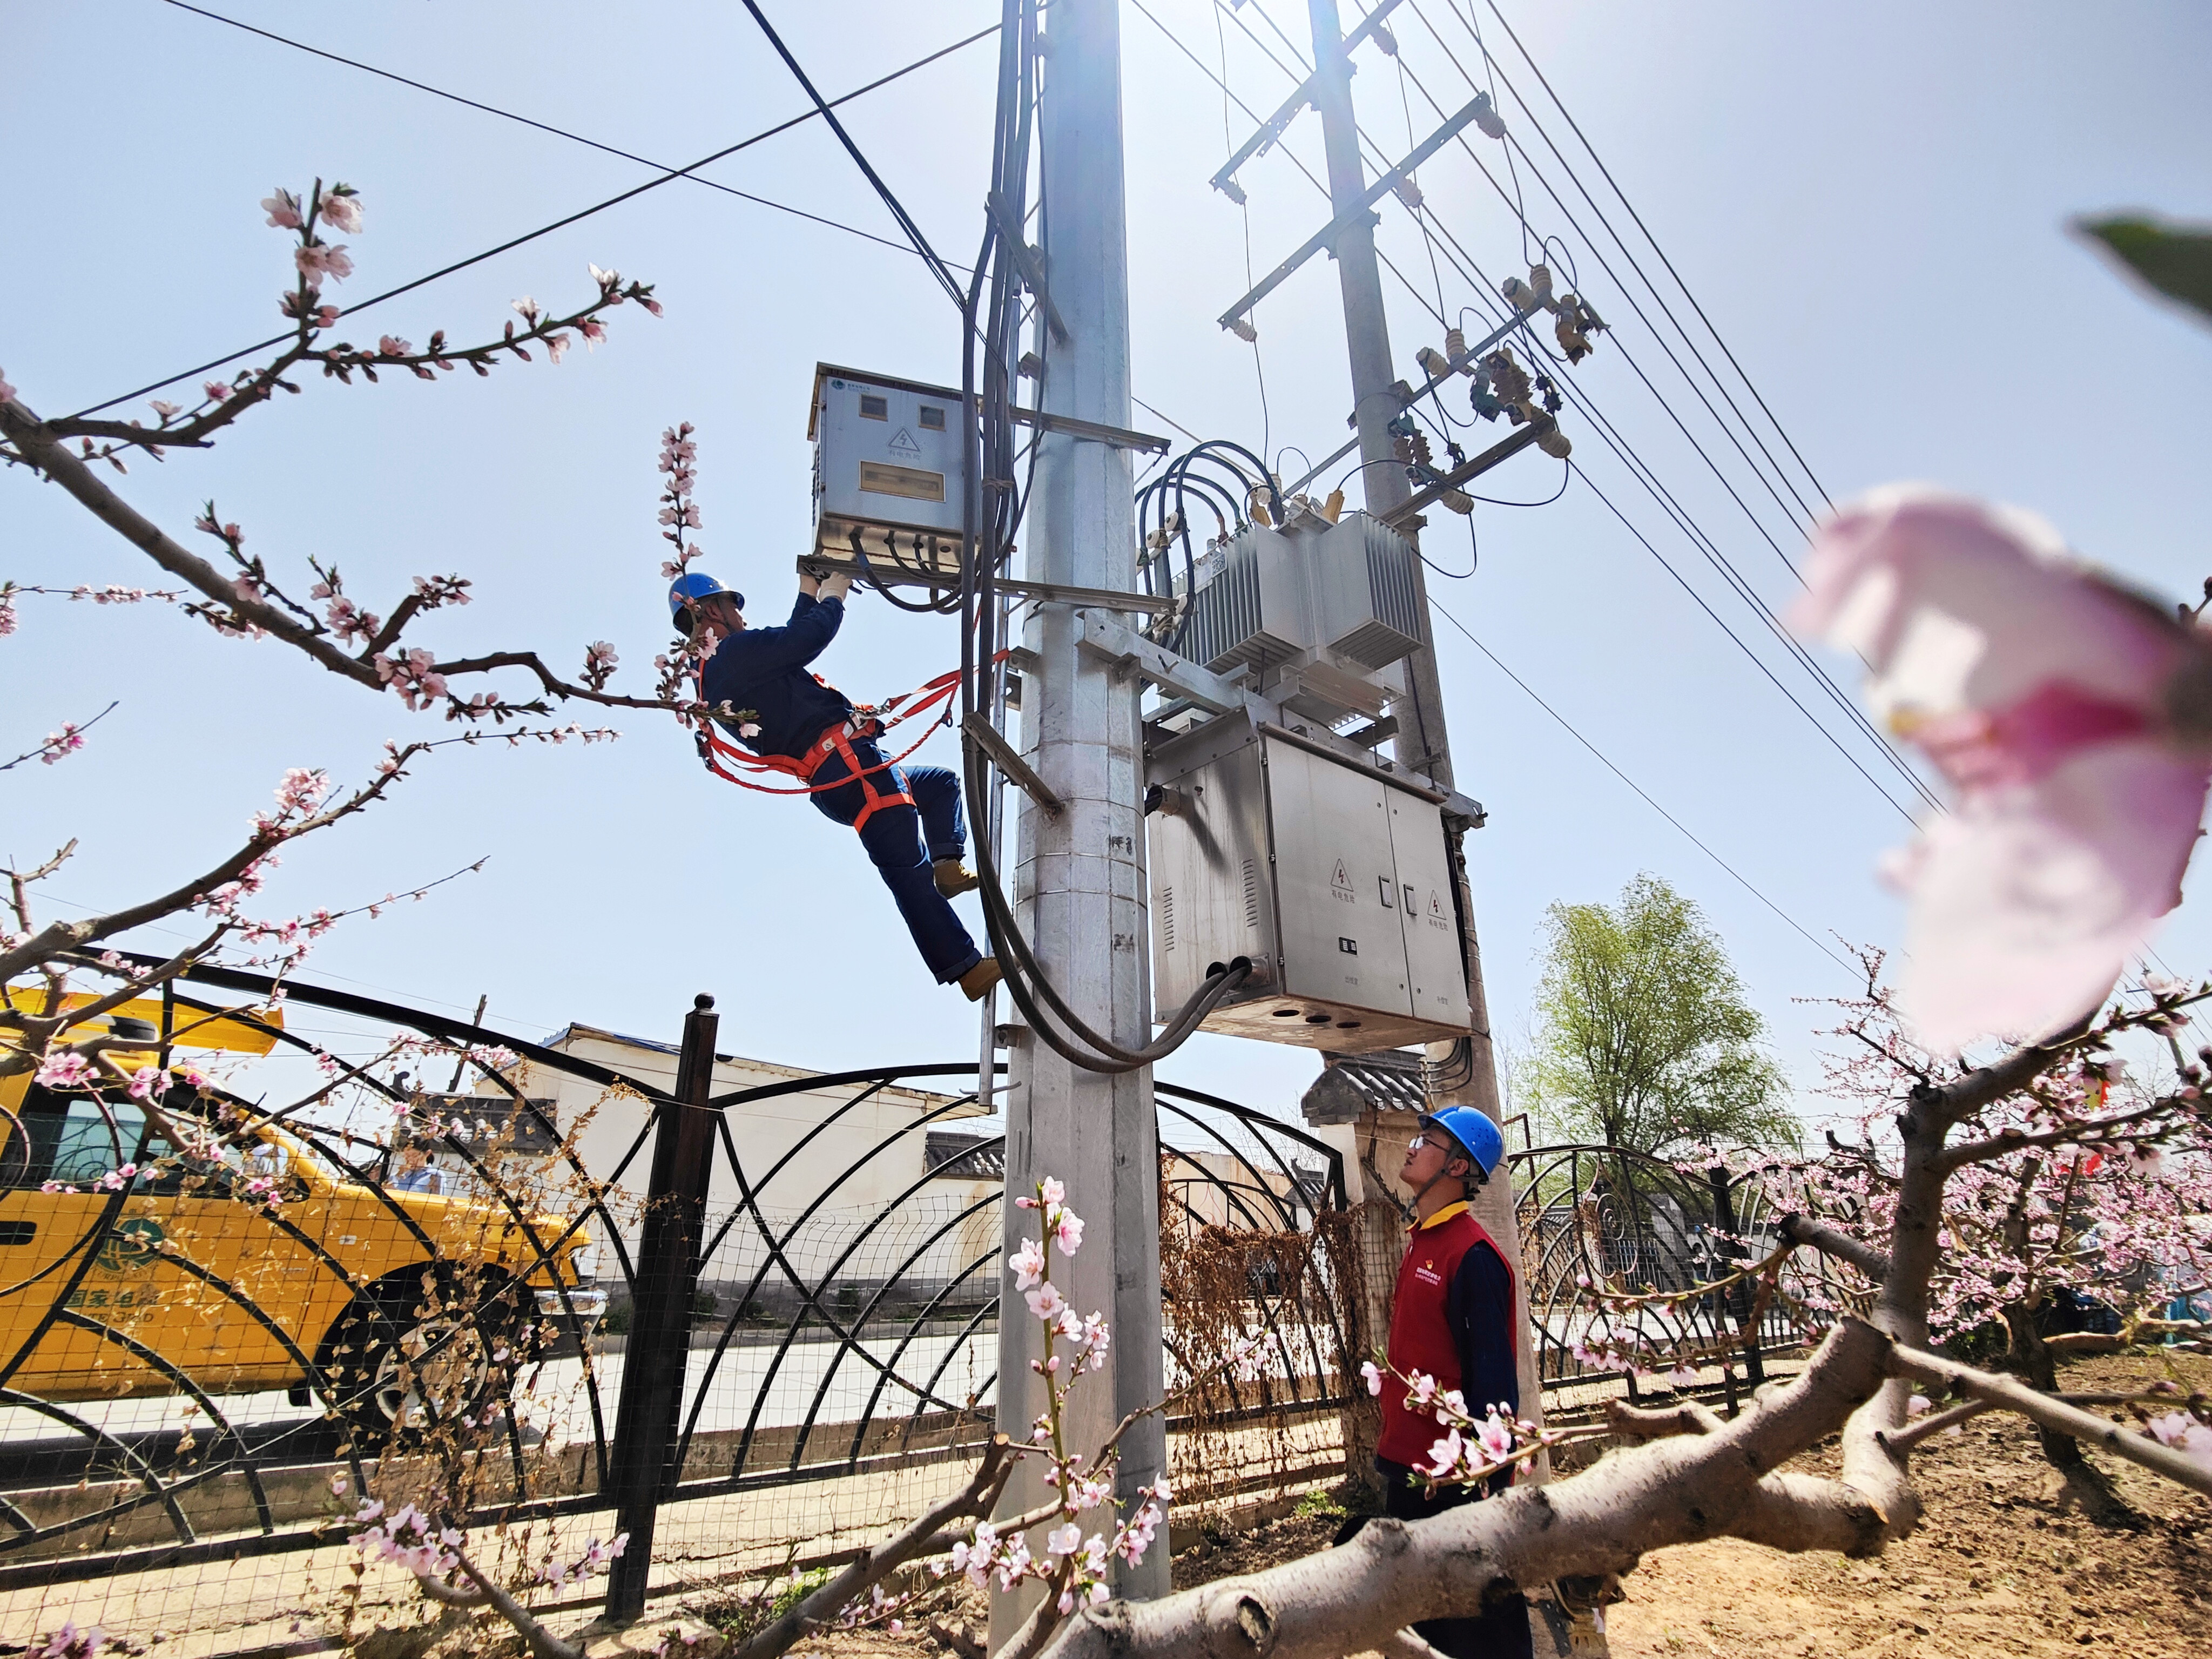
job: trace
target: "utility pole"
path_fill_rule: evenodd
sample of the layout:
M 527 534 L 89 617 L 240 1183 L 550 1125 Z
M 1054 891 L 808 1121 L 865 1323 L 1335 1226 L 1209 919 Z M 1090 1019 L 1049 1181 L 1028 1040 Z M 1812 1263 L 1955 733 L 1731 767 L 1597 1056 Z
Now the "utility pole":
M 1021 708 L 1023 756 L 1064 805 L 1056 813 L 1020 797 L 1013 888 L 1016 916 L 1045 972 L 1086 1023 L 1131 1049 L 1151 1041 L 1148 905 L 1143 841 L 1140 681 L 1078 646 L 1075 607 L 1048 601 L 1033 608 L 1023 642 L 1037 658 Z M 1150 1069 L 1109 1075 L 1078 1068 L 1023 1030 L 1009 1048 L 1006 1243 L 1041 1231 L 1037 1212 L 1013 1206 L 1044 1175 L 1059 1178 L 1089 1229 L 1073 1261 L 1053 1255 L 1054 1276 L 1079 1312 L 1105 1311 L 1113 1326 L 1109 1368 L 1078 1386 L 1069 1404 L 1068 1449 L 1092 1455 L 1126 1412 L 1158 1403 L 1163 1389 L 1156 1130 Z M 1053 0 L 1045 45 L 1039 123 L 1045 280 L 1068 337 L 1044 343 L 1043 410 L 1125 431 L 1130 422 L 1125 204 L 1118 0 Z M 1036 483 L 1027 520 L 1025 576 L 1047 583 L 1131 592 L 1136 586 L 1133 484 L 1128 451 L 1095 438 L 1040 431 Z M 1045 1409 L 1039 1324 L 1002 1273 L 996 1422 L 1018 1443 Z M 1155 1413 L 1123 1437 L 1119 1491 L 1125 1498 L 1164 1468 L 1164 1425 Z M 1133 1568 L 1116 1563 L 1115 1589 L 1124 1597 L 1156 1598 L 1170 1587 L 1164 1538 Z M 1000 1512 L 1018 1513 L 1047 1498 L 1041 1462 L 1020 1464 Z M 1001 1648 L 1035 1601 L 994 1597 L 990 1646 Z
M 1332 212 L 1351 217 L 1339 230 L 1334 252 L 1340 276 L 1366 509 L 1382 518 L 1409 500 L 1412 493 L 1403 463 L 1396 458 L 1388 423 L 1403 409 L 1397 393 L 1370 214 L 1352 212 L 1366 188 L 1336 0 L 1309 0 L 1317 107 L 1322 118 Z M 1450 1085 L 1431 1094 L 1430 1109 L 1468 1103 L 1502 1124 L 1503 1115 L 1471 890 L 1467 877 L 1462 836 L 1454 835 L 1452 853 L 1465 927 L 1470 1011 L 1470 1065 L 1446 1075 Z M 1428 775 L 1441 789 L 1455 787 L 1431 628 L 1430 640 L 1406 660 L 1409 690 L 1393 751 L 1401 767 Z M 1535 1369 L 1510 1183 L 1500 1176 L 1485 1188 L 1474 1207 L 1478 1219 L 1505 1252 L 1515 1275 L 1522 1413 L 1540 1422 L 1541 1398 Z M 1413 573 L 1424 618 L 1428 619 L 1424 567 L 1416 560 Z M 1431 1059 L 1448 1058 L 1450 1045 L 1431 1045 Z M 1401 530 L 1418 544 L 1418 526 L 1401 524 Z

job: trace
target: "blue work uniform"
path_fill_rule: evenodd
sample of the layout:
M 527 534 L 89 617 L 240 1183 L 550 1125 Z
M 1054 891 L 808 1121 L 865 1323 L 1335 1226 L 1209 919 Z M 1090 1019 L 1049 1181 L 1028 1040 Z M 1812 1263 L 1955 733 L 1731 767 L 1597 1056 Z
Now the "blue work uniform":
M 905 793 L 915 804 L 878 806 L 860 826 L 860 840 L 895 900 L 926 964 L 939 983 L 955 981 L 977 963 L 981 956 L 949 902 L 937 890 L 932 862 L 961 858 L 966 837 L 957 779 L 951 771 L 938 767 L 900 767 L 879 771 L 884 757 L 872 740 L 854 737 L 848 746 L 878 794 Z M 806 670 L 837 634 L 845 611 L 842 599 L 800 594 L 784 627 L 748 628 L 726 637 L 703 667 L 704 700 L 750 713 L 755 736 L 732 735 L 756 753 L 802 759 L 817 739 L 852 716 L 851 701 Z M 853 825 L 867 806 L 867 793 L 858 779 L 829 788 L 853 771 L 839 753 L 825 757 L 810 780 L 815 807 L 842 825 Z

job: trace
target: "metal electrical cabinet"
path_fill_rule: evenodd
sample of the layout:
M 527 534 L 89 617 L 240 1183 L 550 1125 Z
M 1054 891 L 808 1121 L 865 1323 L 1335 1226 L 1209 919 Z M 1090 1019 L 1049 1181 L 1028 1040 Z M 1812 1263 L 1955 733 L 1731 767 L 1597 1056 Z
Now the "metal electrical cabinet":
M 1431 793 L 1238 714 L 1218 719 L 1153 750 L 1147 779 L 1162 792 L 1148 822 L 1157 1006 L 1172 1010 L 1197 990 L 1212 965 L 1247 955 L 1255 973 L 1206 1017 L 1205 1030 L 1345 1052 L 1362 1052 L 1464 1036 L 1469 1012 L 1440 805 Z
M 898 566 L 943 574 L 957 583 L 963 530 L 960 392 L 817 362 L 807 436 L 814 442 L 815 548 L 803 563 L 846 569 L 856 568 L 850 536 L 858 529 L 872 567 L 884 574 Z

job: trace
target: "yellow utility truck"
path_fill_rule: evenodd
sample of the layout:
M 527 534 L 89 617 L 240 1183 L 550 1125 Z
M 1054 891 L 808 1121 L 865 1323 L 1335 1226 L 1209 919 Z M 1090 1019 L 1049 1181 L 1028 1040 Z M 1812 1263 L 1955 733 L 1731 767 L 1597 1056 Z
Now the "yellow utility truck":
M 587 1335 L 606 1307 L 589 1229 L 547 1200 L 544 1178 L 508 1180 L 498 1147 L 487 1148 L 483 1177 L 449 1194 L 405 1189 L 390 1150 L 307 1118 L 274 1115 L 208 1081 L 176 1055 L 183 1048 L 266 1054 L 282 1025 L 280 1009 L 178 1018 L 166 1085 L 132 1095 L 127 1079 L 106 1075 L 75 1088 L 47 1088 L 27 1071 L 0 1079 L 0 1387 L 57 1401 L 198 1393 L 210 1395 L 281 1390 L 346 1420 L 366 1444 L 446 1425 L 469 1433 L 495 1421 L 514 1371 L 556 1345 Z M 147 1051 L 109 1050 L 123 1073 L 145 1078 L 156 1063 L 159 1005 L 148 999 L 69 1034 L 116 1036 Z M 36 994 L 9 987 L 8 1000 L 23 1008 Z

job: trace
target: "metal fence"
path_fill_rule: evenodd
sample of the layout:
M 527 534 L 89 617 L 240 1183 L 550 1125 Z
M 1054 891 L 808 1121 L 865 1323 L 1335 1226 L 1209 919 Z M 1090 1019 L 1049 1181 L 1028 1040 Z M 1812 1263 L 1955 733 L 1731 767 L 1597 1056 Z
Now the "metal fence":
M 1762 1183 L 1721 1168 L 1697 1171 L 1626 1148 L 1565 1144 L 1509 1154 L 1538 1371 L 1549 1416 L 1564 1421 L 1591 1413 L 1607 1396 L 1638 1397 L 1635 1374 L 1594 1364 L 1585 1357 L 1613 1336 L 1638 1336 L 1656 1351 L 1692 1352 L 1692 1391 L 1719 1394 L 1733 1409 L 1740 1383 L 1754 1387 L 1802 1349 L 1805 1336 L 1784 1304 L 1745 1285 L 1683 1297 L 1627 1316 L 1603 1305 L 1605 1290 L 1680 1292 L 1728 1278 L 1739 1266 L 1764 1258 L 1777 1243 L 1775 1216 Z
M 715 1094 L 712 1012 L 694 1009 L 673 1086 L 435 1013 L 296 985 L 274 1014 L 260 976 L 204 969 L 167 988 L 137 1040 L 167 1091 L 30 1089 L 6 1102 L 0 1156 L 0 1630 L 47 1631 L 70 1617 L 134 1640 L 191 1631 L 195 1651 L 307 1650 L 412 1602 L 405 1575 L 363 1565 L 345 1543 L 362 1498 L 437 1505 L 510 1570 L 622 1528 L 634 1537 L 607 1589 L 615 1604 L 838 1556 L 954 1488 L 993 1424 L 1001 1234 L 1002 1131 L 976 1097 L 975 1065 L 872 1068 Z M 1329 1147 L 1263 1112 L 1158 1084 L 1172 1462 L 1181 1492 L 1200 1503 L 1289 1490 L 1341 1471 L 1347 1373 L 1342 1169 Z M 283 1106 L 219 1074 L 226 1051 L 265 1068 L 289 1057 L 295 1089 Z M 815 1115 L 787 1143 L 764 1149 L 753 1131 L 784 1097 L 805 1095 Z M 553 1109 L 546 1081 L 591 1103 Z

